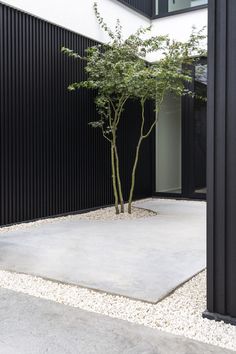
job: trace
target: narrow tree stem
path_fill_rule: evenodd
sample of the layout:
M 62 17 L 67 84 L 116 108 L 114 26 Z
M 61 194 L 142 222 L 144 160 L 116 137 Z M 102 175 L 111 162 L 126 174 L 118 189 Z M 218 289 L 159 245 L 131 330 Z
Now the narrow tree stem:
M 153 129 L 156 125 L 158 121 L 160 112 L 160 108 L 164 98 L 164 94 L 165 92 L 164 90 L 162 96 L 158 104 L 158 106 L 156 106 L 156 118 L 154 122 L 151 125 L 149 129 L 145 135 L 144 133 L 145 113 L 145 104 L 146 100 L 144 99 L 141 100 L 142 120 L 142 122 L 140 130 L 140 135 L 136 150 L 135 158 L 133 168 L 132 170 L 131 185 L 128 203 L 128 213 L 131 214 L 132 212 L 132 203 L 135 184 L 136 173 L 139 157 L 140 150 L 142 142 L 145 139 L 150 135 Z
M 109 125 L 111 130 L 112 138 L 110 139 L 106 137 L 103 129 L 103 135 L 111 144 L 111 154 L 112 174 L 112 178 L 113 188 L 115 200 L 115 206 L 116 214 L 119 214 L 119 202 L 120 204 L 120 209 L 121 213 L 124 213 L 124 201 L 123 197 L 122 186 L 120 176 L 119 159 L 117 147 L 116 142 L 117 137 L 116 134 L 117 127 L 119 123 L 121 116 L 123 107 L 128 98 L 129 97 L 123 96 L 119 100 L 117 108 L 111 100 L 109 100 L 110 105 L 109 106 L 108 116 L 109 120 Z M 112 110 L 114 114 L 114 118 L 112 120 Z M 116 189 L 118 185 L 118 190 Z
M 122 102 L 120 102 L 115 115 L 114 125 L 113 136 L 113 140 L 115 157 L 116 169 L 116 176 L 118 188 L 119 198 L 121 213 L 124 213 L 124 204 L 122 188 L 120 176 L 119 159 L 117 147 L 116 142 L 116 130 L 119 123 L 122 111 L 123 106 L 125 102 L 125 100 Z
M 131 185 L 128 202 L 128 213 L 131 214 L 132 212 L 132 204 L 134 189 L 135 185 L 136 173 L 137 166 L 139 158 L 139 154 L 141 145 L 143 138 L 143 134 L 145 118 L 144 116 L 145 114 L 144 108 L 145 104 L 145 100 L 142 100 L 141 102 L 142 116 L 142 122 L 140 130 L 140 136 L 136 149 L 134 164 L 133 166 L 131 180 Z
M 140 149 L 142 141 L 142 138 L 140 138 L 137 146 L 136 149 L 135 159 L 132 171 L 131 184 L 130 192 L 129 196 L 128 205 L 128 213 L 131 214 L 132 212 L 132 204 L 134 189 L 136 176 L 136 172 L 139 156 Z
M 116 177 L 115 160 L 115 151 L 114 153 L 115 148 L 113 142 L 111 145 L 111 157 L 112 173 L 112 177 L 113 189 L 115 201 L 115 208 L 116 214 L 119 214 L 118 197 L 117 186 L 116 181 Z
M 120 203 L 121 209 L 121 213 L 124 213 L 124 204 L 122 188 L 120 176 L 119 162 L 119 158 L 116 144 L 114 150 L 115 154 L 116 164 L 116 173 L 118 188 Z

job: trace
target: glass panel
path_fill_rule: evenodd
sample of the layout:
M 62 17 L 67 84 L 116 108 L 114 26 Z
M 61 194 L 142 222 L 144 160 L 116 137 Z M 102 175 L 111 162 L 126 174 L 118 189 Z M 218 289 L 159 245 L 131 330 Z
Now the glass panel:
M 159 0 L 156 0 L 155 3 L 155 14 L 158 15 L 159 13 Z
M 207 64 L 200 64 L 202 63 L 195 65 L 195 82 L 199 82 L 205 85 L 207 85 Z
M 168 11 L 171 12 L 186 9 L 197 6 L 204 5 L 208 4 L 208 0 L 168 0 Z
M 156 130 L 156 192 L 181 193 L 181 97 L 176 97 L 172 94 L 169 94 L 165 99 L 161 109 L 159 121 Z

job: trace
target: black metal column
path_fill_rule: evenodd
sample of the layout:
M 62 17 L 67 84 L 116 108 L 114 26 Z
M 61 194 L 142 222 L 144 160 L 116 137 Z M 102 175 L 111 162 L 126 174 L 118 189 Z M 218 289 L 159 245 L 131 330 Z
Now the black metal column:
M 208 112 L 208 218 L 207 226 L 208 238 L 207 264 L 208 268 L 207 287 L 207 310 L 203 315 L 207 318 L 226 321 L 236 325 L 236 117 L 235 113 L 236 89 L 236 5 L 236 0 L 209 0 L 209 57 Z

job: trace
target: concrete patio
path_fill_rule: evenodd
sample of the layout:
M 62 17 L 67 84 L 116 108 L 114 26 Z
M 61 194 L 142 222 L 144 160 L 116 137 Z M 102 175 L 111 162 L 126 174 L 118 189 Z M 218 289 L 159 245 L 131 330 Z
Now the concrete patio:
M 90 354 L 118 354 L 122 353 L 131 354 L 196 354 L 200 353 L 209 354 L 229 354 L 234 352 L 225 349 L 177 336 L 119 320 L 74 308 L 49 301 L 18 293 L 4 289 L 0 289 L 0 314 L 1 318 L 0 327 L 0 350 L 1 354 L 56 354 L 73 354 L 77 353 Z
M 136 206 L 150 209 L 158 212 L 158 216 L 134 220 L 94 221 L 67 219 L 34 227 L 12 231 L 0 234 L 0 268 L 13 271 L 36 275 L 64 282 L 130 297 L 150 302 L 156 302 L 205 267 L 205 212 L 205 203 L 196 201 L 182 201 L 153 199 L 136 203 Z

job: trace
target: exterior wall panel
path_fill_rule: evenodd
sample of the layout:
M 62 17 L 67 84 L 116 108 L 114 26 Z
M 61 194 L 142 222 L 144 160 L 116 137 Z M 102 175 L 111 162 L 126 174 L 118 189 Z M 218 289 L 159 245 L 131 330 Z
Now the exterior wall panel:
M 151 18 L 152 14 L 153 16 L 153 0 L 144 0 L 146 1 L 140 0 L 117 0 L 120 1 L 120 2 L 130 6 Z
M 67 91 L 68 84 L 84 77 L 83 64 L 61 54 L 60 49 L 63 45 L 72 48 L 82 54 L 87 47 L 96 42 L 4 5 L 0 5 L 0 136 L 0 225 L 3 225 L 45 217 L 70 213 L 113 203 L 110 166 L 109 145 L 102 139 L 101 132 L 88 126 L 88 122 L 95 120 L 97 116 L 94 101 L 93 93 L 83 90 L 72 93 Z M 129 165 L 128 157 L 133 156 L 133 149 L 129 150 L 127 130 L 131 133 L 131 140 L 135 138 L 133 132 L 139 125 L 138 115 L 140 110 L 135 102 L 129 102 L 129 112 L 123 118 L 122 129 L 124 133 L 119 151 L 124 158 L 123 176 L 126 172 L 125 167 Z M 136 197 L 146 197 L 151 195 L 151 163 L 152 155 L 151 142 L 147 142 L 142 151 L 137 181 Z M 126 198 L 129 185 L 129 178 L 123 179 Z
M 236 49 L 235 45 L 236 33 L 235 17 L 236 13 L 236 2 L 232 0 L 225 1 L 217 0 L 209 0 L 209 58 L 208 125 L 208 219 L 208 277 L 207 281 L 208 295 L 207 310 L 203 315 L 209 318 L 219 319 L 236 324 L 236 236 L 236 220 L 235 216 L 236 210 L 236 134 L 235 111 L 236 76 Z
M 109 41 L 109 37 L 99 25 L 93 10 L 94 0 L 72 0 L 68 1 L 62 0 L 51 1 L 45 0 L 36 1 L 28 0 L 1 0 L 0 2 L 13 7 L 54 24 L 61 26 L 69 30 L 102 43 Z M 126 38 L 137 30 L 141 26 L 146 27 L 150 25 L 150 19 L 146 16 L 140 16 L 137 11 L 130 10 L 127 6 L 122 6 L 120 2 L 116 0 L 97 0 L 98 7 L 100 12 L 107 24 L 112 29 L 114 29 L 117 18 L 121 20 L 123 36 Z

